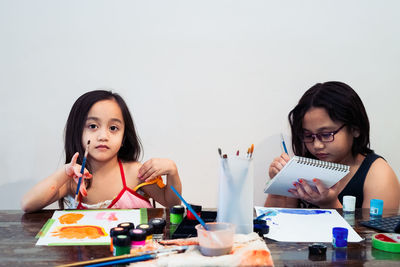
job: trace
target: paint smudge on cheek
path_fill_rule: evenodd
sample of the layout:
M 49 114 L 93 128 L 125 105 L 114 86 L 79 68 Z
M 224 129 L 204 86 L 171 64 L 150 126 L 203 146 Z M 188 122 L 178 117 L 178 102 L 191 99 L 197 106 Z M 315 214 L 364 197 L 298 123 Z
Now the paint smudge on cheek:
M 87 238 L 92 239 L 96 239 L 107 235 L 104 229 L 99 226 L 86 225 L 82 226 L 67 226 L 58 228 L 56 231 L 52 232 L 52 236 L 69 239 L 83 239 Z
M 82 219 L 84 215 L 83 214 L 75 213 L 68 213 L 70 214 L 66 214 L 59 217 L 59 220 L 61 224 L 72 224 L 76 223 L 81 219 Z

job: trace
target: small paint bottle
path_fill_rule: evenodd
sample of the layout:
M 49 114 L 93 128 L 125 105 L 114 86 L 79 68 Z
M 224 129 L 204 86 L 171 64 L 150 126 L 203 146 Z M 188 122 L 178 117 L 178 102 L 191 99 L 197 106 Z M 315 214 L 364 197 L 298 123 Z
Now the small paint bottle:
M 176 206 L 171 207 L 170 212 L 170 223 L 173 224 L 180 224 L 182 222 L 183 218 L 184 211 L 184 207 L 180 205 L 176 205 Z
M 118 256 L 127 254 L 131 254 L 130 253 L 131 244 L 130 237 L 126 235 L 118 235 L 113 237 L 113 249 L 114 247 L 113 254 L 114 256 Z
M 343 227 L 334 227 L 332 230 L 333 239 L 332 240 L 332 244 L 334 248 L 345 248 L 347 247 L 348 229 Z
M 382 215 L 383 208 L 384 204 L 384 201 L 380 199 L 371 199 L 370 202 L 370 216 L 375 217 L 381 217 Z
M 166 220 L 162 218 L 154 218 L 149 221 L 149 224 L 153 226 L 153 240 L 158 241 L 163 239 L 164 229 L 166 225 Z
M 138 225 L 137 225 L 136 229 L 141 229 L 145 231 L 146 233 L 146 240 L 152 240 L 153 236 L 154 227 L 150 224 L 140 224 Z
M 128 230 L 127 231 L 128 233 L 130 229 L 134 229 L 135 227 L 133 223 L 129 222 L 124 222 L 119 224 L 118 223 L 118 227 L 122 227 Z
M 119 235 L 127 235 L 128 233 L 128 232 L 125 228 L 121 227 L 114 227 L 110 229 L 110 251 L 113 252 L 113 237 Z
M 202 206 L 198 205 L 194 205 L 190 204 L 192 208 L 196 213 L 200 218 L 201 216 L 201 214 Z M 187 210 L 187 219 L 192 220 L 197 220 L 195 216 L 194 216 L 190 210 Z
M 130 245 L 132 249 L 138 248 L 143 246 L 145 245 L 146 237 L 146 231 L 142 229 L 138 229 L 138 228 L 136 229 L 131 229 L 129 232 L 131 243 Z
M 348 195 L 344 196 L 343 197 L 343 212 L 346 213 L 354 213 L 355 211 L 356 201 L 356 197 Z

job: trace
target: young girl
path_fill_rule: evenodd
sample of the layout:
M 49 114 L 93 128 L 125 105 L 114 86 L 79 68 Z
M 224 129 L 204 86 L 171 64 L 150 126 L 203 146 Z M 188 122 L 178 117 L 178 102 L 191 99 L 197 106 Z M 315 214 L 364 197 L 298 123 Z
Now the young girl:
M 289 192 L 293 193 L 293 198 L 269 194 L 264 206 L 297 207 L 305 207 L 316 206 L 322 208 L 342 208 L 343 196 L 348 195 L 356 196 L 356 208 L 369 208 L 371 199 L 383 199 L 385 209 L 398 209 L 400 201 L 400 187 L 399 182 L 394 172 L 386 161 L 369 148 L 369 121 L 363 103 L 355 91 L 349 86 L 340 82 L 317 83 L 304 94 L 295 108 L 290 112 L 288 117 L 291 128 L 293 151 L 295 155 L 348 165 L 350 166 L 350 173 L 332 187 L 327 189 L 316 176 L 313 182 L 317 190 L 313 189 L 305 180 L 300 179 Z M 269 168 L 269 175 L 272 179 L 289 160 L 289 156 L 284 152 L 280 157 L 275 158 Z
M 89 140 L 87 161 L 83 177 L 86 181 L 81 183 L 77 206 L 77 208 L 133 208 L 152 207 L 148 199 L 148 195 L 162 205 L 167 207 L 180 204 L 180 200 L 171 189 L 171 184 L 181 193 L 181 184 L 176 165 L 171 159 L 151 159 L 143 164 L 138 162 L 141 151 L 141 146 L 129 111 L 123 99 L 117 94 L 107 91 L 97 90 L 83 94 L 73 105 L 68 118 L 65 131 L 65 142 L 66 164 L 60 169 L 34 186 L 22 199 L 22 208 L 26 213 L 39 210 L 59 199 L 61 209 L 65 201 L 69 208 L 75 208 L 76 204 L 74 200 L 77 187 L 77 180 L 82 176 L 80 172 L 85 149 Z M 167 186 L 162 183 L 161 175 L 167 175 Z

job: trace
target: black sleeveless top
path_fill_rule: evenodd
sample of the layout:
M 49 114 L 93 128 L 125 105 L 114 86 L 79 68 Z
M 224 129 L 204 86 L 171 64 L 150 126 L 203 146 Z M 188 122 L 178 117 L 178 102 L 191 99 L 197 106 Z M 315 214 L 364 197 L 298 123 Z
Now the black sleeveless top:
M 356 208 L 362 208 L 363 200 L 363 191 L 365 179 L 370 167 L 375 160 L 382 157 L 374 153 L 369 153 L 365 158 L 360 166 L 352 178 L 346 186 L 338 196 L 338 198 L 341 204 L 343 204 L 343 196 L 348 195 L 357 197 L 356 198 Z
M 338 198 L 341 204 L 343 205 L 343 196 L 348 195 L 356 197 L 356 208 L 362 208 L 363 200 L 363 189 L 366 176 L 373 162 L 377 159 L 382 157 L 374 153 L 371 153 L 366 156 L 358 169 L 352 178 L 342 191 L 339 193 Z M 298 208 L 320 208 L 317 206 L 312 204 L 305 201 L 299 199 Z

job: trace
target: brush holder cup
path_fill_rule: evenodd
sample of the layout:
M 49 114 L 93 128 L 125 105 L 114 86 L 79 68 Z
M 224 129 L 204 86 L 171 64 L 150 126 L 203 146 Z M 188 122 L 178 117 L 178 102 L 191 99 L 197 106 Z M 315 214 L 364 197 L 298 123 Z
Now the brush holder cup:
M 251 158 L 244 158 L 235 156 L 231 158 L 221 158 L 220 165 L 220 170 L 218 200 L 217 222 L 233 223 L 236 227 L 236 233 L 247 234 L 253 232 L 253 182 L 254 170 L 253 163 Z

